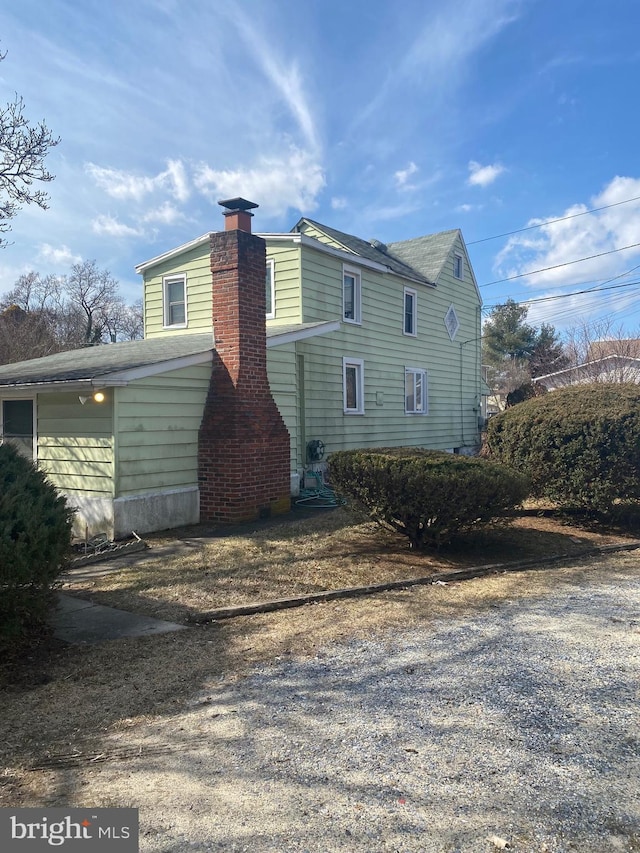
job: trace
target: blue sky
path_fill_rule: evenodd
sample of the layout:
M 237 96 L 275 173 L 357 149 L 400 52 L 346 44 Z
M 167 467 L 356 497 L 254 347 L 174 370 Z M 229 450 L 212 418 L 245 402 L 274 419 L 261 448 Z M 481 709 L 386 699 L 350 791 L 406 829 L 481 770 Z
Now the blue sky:
M 0 68 L 0 102 L 22 94 L 31 120 L 43 119 L 62 140 L 46 160 L 56 179 L 50 186 L 50 210 L 25 207 L 14 221 L 10 246 L 0 251 L 0 295 L 24 272 L 65 273 L 77 259 L 94 259 L 116 277 L 128 302 L 142 295 L 134 265 L 223 225 L 217 199 L 241 195 L 261 204 L 253 223 L 256 231 L 288 231 L 302 214 L 359 236 L 390 242 L 457 227 L 462 229 L 485 303 L 563 296 L 530 305 L 530 320 L 565 328 L 604 319 L 634 336 L 640 327 L 640 246 L 616 251 L 640 242 L 640 200 L 640 181 L 638 93 L 640 5 L 634 0 L 333 0 L 232 0 L 22 0 L 0 6 L 0 47 L 8 53 Z M 613 284 L 623 287 L 565 298 L 576 291 Z M 498 239 L 475 242 L 540 223 L 548 224 Z M 598 206 L 607 210 L 575 216 Z M 594 254 L 596 259 L 567 264 Z

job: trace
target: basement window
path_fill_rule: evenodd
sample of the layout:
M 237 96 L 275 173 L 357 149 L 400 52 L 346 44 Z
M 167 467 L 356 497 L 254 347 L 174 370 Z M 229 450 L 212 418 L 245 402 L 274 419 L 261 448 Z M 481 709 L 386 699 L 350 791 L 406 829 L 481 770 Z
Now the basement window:
M 172 327 L 183 328 L 187 326 L 186 302 L 186 274 L 167 276 L 163 278 L 164 327 Z

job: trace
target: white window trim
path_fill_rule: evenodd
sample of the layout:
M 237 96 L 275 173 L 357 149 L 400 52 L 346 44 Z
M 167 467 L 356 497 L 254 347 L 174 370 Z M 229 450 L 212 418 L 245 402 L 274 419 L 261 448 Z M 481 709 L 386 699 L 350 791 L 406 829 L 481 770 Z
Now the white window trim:
M 455 253 L 453 263 L 453 276 L 458 280 L 464 280 L 464 259 L 463 255 L 459 253 Z M 459 265 L 460 274 L 458 274 L 458 267 Z
M 347 265 L 343 265 L 342 276 L 342 318 L 344 322 L 357 325 L 361 325 L 362 321 L 362 292 L 361 273 L 359 269 Z M 346 308 L 344 295 L 345 295 L 344 279 L 346 274 L 354 277 L 354 318 L 347 318 L 345 315 Z
M 404 287 L 403 296 L 403 306 L 402 329 L 404 335 L 416 337 L 417 335 L 417 301 L 418 295 L 415 289 Z M 408 295 L 412 296 L 413 300 L 412 331 L 406 331 L 406 326 L 405 322 L 406 318 L 406 304 Z
M 429 414 L 428 373 L 426 369 L 410 367 L 405 366 L 405 385 L 404 389 L 405 409 L 405 414 L 411 415 L 423 416 Z M 420 376 L 422 381 L 424 404 L 422 409 L 418 410 L 415 406 L 415 392 L 414 395 L 414 408 L 410 410 L 407 406 L 407 378 L 411 374 L 414 378 L 414 389 L 416 376 Z
M 274 319 L 276 315 L 275 282 L 275 261 L 272 259 L 267 259 L 267 274 L 270 270 L 271 288 L 270 293 L 271 299 L 270 304 L 266 303 L 266 319 Z
M 187 285 L 187 277 L 186 273 L 178 273 L 169 275 L 163 276 L 162 282 L 163 300 L 163 327 L 173 329 L 188 327 Z M 182 279 L 184 291 L 184 307 L 185 319 L 183 323 L 170 324 L 169 319 L 168 285 Z
M 343 411 L 345 415 L 362 415 L 365 413 L 364 402 L 364 362 L 362 359 L 347 357 L 343 357 Z M 356 368 L 356 394 L 357 404 L 356 408 L 347 408 L 347 368 Z
M 14 396 L 0 399 L 0 444 L 4 443 L 4 403 L 17 400 L 26 400 L 32 402 L 32 413 L 33 417 L 32 434 L 33 449 L 32 457 L 33 461 L 37 463 L 38 455 L 37 417 L 37 401 L 35 397 L 12 397 Z

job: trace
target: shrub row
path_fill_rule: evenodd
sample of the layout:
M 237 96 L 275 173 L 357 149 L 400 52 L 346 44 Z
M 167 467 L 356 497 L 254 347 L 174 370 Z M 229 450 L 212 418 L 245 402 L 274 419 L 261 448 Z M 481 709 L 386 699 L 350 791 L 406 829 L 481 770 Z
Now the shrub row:
M 72 511 L 40 470 L 7 443 L 0 446 L 0 655 L 5 655 L 31 643 L 39 634 L 46 622 L 51 603 L 51 589 L 56 578 L 63 569 L 70 554 Z
M 499 464 L 480 459 L 414 448 L 382 448 L 342 451 L 332 454 L 328 462 L 330 479 L 336 491 L 363 507 L 372 518 L 389 526 L 408 537 L 412 548 L 443 545 L 455 535 L 508 514 L 527 496 L 528 478 Z
M 531 477 L 533 494 L 548 498 L 566 508 L 573 507 L 609 513 L 616 501 L 640 498 L 640 387 L 636 384 L 585 384 L 559 390 L 520 404 L 491 419 L 487 432 L 487 450 L 489 458 L 527 473 Z

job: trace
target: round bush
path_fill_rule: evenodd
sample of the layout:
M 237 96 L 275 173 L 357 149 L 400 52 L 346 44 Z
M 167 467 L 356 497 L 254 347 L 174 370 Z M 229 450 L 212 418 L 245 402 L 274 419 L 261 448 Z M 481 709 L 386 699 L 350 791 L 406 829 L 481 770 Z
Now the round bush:
M 413 548 L 442 545 L 457 534 L 507 515 L 527 496 L 529 486 L 527 478 L 499 464 L 480 459 L 414 448 L 382 448 L 344 451 L 332 454 L 328 462 L 331 481 L 336 490 L 365 508 L 371 517 L 390 526 L 408 537 Z
M 566 508 L 574 507 L 608 513 L 618 499 L 640 498 L 640 387 L 634 384 L 616 384 L 580 385 L 554 391 L 544 396 L 526 401 L 491 419 L 487 431 L 487 449 L 488 457 L 528 473 L 531 478 L 533 495 L 548 498 Z
M 0 649 L 4 651 L 30 642 L 29 633 L 36 634 L 45 623 L 49 610 L 53 582 L 63 569 L 70 554 L 72 513 L 65 500 L 39 470 L 9 444 L 2 444 L 0 450 Z

